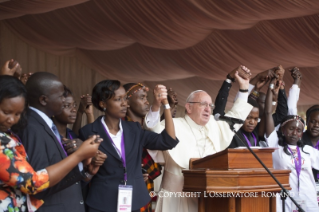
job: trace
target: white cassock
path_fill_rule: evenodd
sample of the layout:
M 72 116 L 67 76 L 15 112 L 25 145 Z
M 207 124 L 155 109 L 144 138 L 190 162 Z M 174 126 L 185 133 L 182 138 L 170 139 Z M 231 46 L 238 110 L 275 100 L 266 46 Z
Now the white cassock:
M 234 134 L 227 123 L 223 121 L 215 121 L 213 116 L 211 116 L 209 122 L 204 126 L 197 125 L 187 114 L 182 118 L 174 118 L 175 133 L 180 142 L 178 144 L 174 149 L 165 151 L 154 151 L 148 150 L 155 162 L 161 163 L 165 165 L 161 187 L 155 212 L 166 212 L 170 211 L 179 212 L 198 212 L 198 199 L 195 197 L 182 197 L 182 192 L 184 180 L 182 170 L 189 170 L 189 158 L 201 158 L 226 149 L 229 145 L 233 138 Z M 244 100 L 240 98 L 238 98 L 229 112 L 224 115 L 244 120 L 245 120 L 253 107 Z M 152 128 L 147 128 L 153 131 L 159 133 L 165 128 L 165 119 L 161 123 L 159 122 Z M 176 194 L 172 195 L 168 192 L 181 192 L 180 195 Z M 242 126 L 238 124 L 234 126 L 237 130 Z

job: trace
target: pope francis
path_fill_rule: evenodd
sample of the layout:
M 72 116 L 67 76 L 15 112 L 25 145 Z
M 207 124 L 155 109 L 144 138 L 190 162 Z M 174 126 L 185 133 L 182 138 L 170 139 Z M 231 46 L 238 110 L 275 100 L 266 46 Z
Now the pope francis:
M 184 117 L 174 118 L 175 133 L 180 142 L 174 149 L 165 151 L 149 151 L 155 162 L 164 164 L 164 170 L 160 193 L 155 212 L 167 212 L 171 211 L 178 212 L 194 212 L 198 211 L 198 206 L 197 197 L 186 195 L 182 192 L 184 180 L 182 170 L 189 169 L 189 158 L 201 158 L 223 150 L 227 148 L 232 140 L 234 134 L 230 129 L 228 123 L 221 121 L 215 121 L 212 115 L 212 98 L 205 91 L 199 90 L 191 93 L 187 99 L 185 104 L 186 114 Z M 244 66 L 240 66 L 228 75 L 235 77 L 239 84 L 240 95 L 229 112 L 224 115 L 245 120 L 253 107 L 247 103 L 248 94 L 249 78 L 239 72 L 244 73 L 249 76 L 251 71 Z M 144 122 L 146 128 L 155 132 L 159 133 L 164 129 L 165 121 L 159 122 L 159 110 L 161 100 L 160 95 L 155 97 L 151 110 L 146 117 L 149 119 L 158 119 L 155 123 L 155 126 L 149 126 Z M 235 125 L 237 131 L 242 125 Z

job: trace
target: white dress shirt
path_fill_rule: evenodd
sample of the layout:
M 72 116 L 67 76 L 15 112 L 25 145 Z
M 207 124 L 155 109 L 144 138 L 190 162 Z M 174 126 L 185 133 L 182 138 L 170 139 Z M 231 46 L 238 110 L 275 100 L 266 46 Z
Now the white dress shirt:
M 111 133 L 110 132 L 107 125 L 106 124 L 104 120 L 104 115 L 101 119 L 102 125 L 104 126 L 107 131 L 107 132 L 111 138 L 117 149 L 117 151 L 120 157 L 121 157 L 121 141 L 123 130 L 121 122 L 121 119 L 119 125 L 120 129 L 117 133 L 116 135 L 115 135 Z M 112 145 L 114 146 L 113 143 Z

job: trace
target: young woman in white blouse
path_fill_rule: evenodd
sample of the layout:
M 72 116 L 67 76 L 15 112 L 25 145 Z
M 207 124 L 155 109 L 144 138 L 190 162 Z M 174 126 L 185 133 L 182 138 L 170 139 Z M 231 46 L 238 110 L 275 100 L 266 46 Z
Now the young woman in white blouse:
M 289 182 L 292 189 L 290 192 L 292 197 L 304 202 L 303 207 L 304 211 L 310 212 L 319 211 L 315 187 L 315 183 L 312 172 L 312 168 L 319 170 L 319 151 L 312 147 L 303 143 L 302 138 L 304 127 L 304 120 L 300 117 L 296 115 L 288 115 L 281 123 L 281 127 L 276 133 L 272 115 L 272 100 L 273 90 L 277 79 L 273 79 L 270 83 L 268 90 L 266 99 L 264 116 L 265 120 L 266 141 L 270 147 L 279 147 L 273 154 L 273 165 L 275 169 L 290 169 L 291 171 L 289 179 Z M 285 204 L 286 211 L 293 212 L 296 207 L 292 201 L 287 197 Z M 282 210 L 282 203 L 279 195 L 277 198 L 277 212 Z

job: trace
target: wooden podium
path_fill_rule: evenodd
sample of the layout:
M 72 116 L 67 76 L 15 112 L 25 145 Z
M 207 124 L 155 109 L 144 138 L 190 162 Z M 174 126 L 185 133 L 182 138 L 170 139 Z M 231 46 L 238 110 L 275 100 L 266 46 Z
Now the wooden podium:
M 201 159 L 190 159 L 190 170 L 184 170 L 184 183 L 183 192 L 200 192 L 198 207 L 198 212 L 276 212 L 276 199 L 274 195 L 282 190 L 281 189 L 263 167 L 259 163 L 246 147 L 245 149 L 228 149 Z M 286 189 L 290 190 L 289 181 L 289 176 L 290 170 L 274 170 L 272 162 L 272 152 L 276 149 L 272 148 L 252 149 L 257 155 L 271 171 L 276 178 L 281 182 Z

